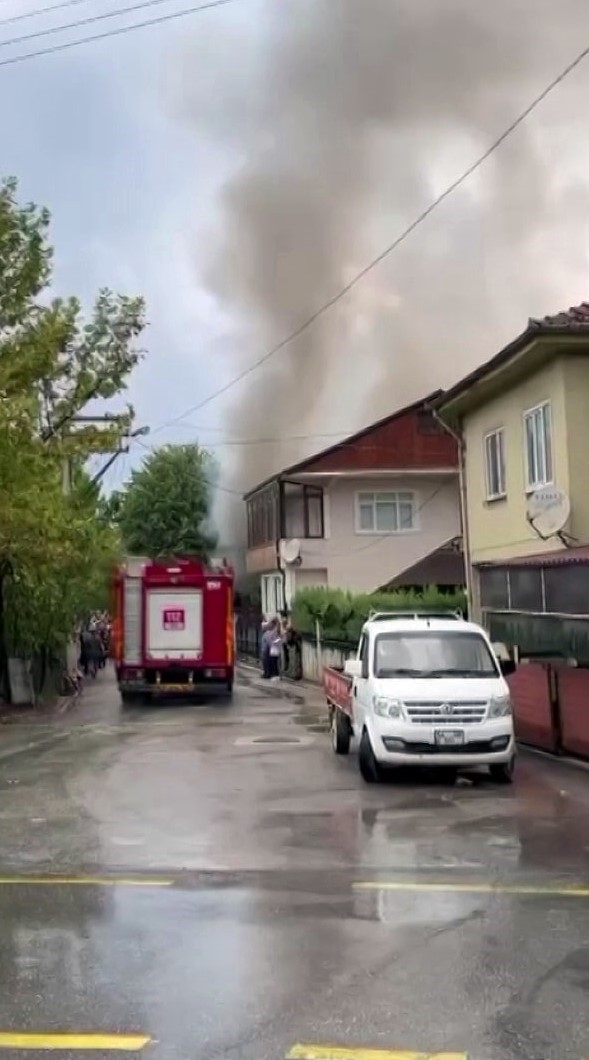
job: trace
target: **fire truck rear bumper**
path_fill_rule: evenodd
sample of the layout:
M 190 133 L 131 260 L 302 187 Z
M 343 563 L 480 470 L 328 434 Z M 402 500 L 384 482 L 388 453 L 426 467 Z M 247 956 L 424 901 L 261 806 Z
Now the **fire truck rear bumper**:
M 216 687 L 225 691 L 233 682 L 233 669 L 229 667 L 206 667 L 201 670 L 194 670 L 184 675 L 169 675 L 155 671 L 138 671 L 121 670 L 117 675 L 119 689 L 122 694 L 150 697 L 169 695 L 190 695 L 202 690 L 210 690 Z

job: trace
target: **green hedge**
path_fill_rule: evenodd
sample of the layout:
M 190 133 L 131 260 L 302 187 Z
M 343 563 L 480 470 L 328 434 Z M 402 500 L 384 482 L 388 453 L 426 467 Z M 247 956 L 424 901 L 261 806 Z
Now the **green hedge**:
M 318 619 L 322 633 L 326 640 L 346 642 L 357 642 L 362 627 L 370 611 L 405 610 L 417 609 L 421 607 L 445 610 L 454 610 L 458 608 L 466 613 L 466 598 L 464 592 L 442 593 L 435 587 L 426 588 L 422 593 L 399 590 L 391 593 L 355 594 L 344 590 L 322 587 L 309 587 L 299 591 L 294 598 L 292 609 L 292 619 L 295 629 L 302 634 L 314 634 Z

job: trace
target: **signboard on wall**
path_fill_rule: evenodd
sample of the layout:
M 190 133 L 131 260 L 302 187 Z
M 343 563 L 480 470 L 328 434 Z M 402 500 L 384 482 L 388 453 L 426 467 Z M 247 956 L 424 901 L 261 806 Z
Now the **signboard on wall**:
M 163 626 L 164 630 L 181 631 L 185 629 L 185 609 L 178 607 L 176 608 L 165 608 L 163 611 Z

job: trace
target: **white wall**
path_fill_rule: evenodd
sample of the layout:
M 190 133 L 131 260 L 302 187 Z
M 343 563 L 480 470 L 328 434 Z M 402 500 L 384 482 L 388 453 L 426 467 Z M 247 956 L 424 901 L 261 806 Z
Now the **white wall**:
M 325 495 L 326 517 L 325 522 L 327 538 L 323 540 L 306 540 L 302 542 L 302 567 L 297 569 L 297 581 L 304 571 L 327 571 L 327 585 L 357 591 L 373 591 L 420 560 L 450 539 L 460 534 L 459 492 L 457 475 L 451 478 L 425 475 L 379 476 L 374 479 L 333 478 L 327 487 Z M 415 491 L 418 529 L 389 535 L 356 533 L 356 492 L 381 492 L 389 490 Z

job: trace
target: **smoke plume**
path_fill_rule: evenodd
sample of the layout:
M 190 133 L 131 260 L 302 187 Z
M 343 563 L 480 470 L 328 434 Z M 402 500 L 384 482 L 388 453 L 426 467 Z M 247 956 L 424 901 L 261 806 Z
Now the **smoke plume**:
M 199 282 L 213 294 L 234 323 L 235 351 L 229 374 L 237 373 L 295 328 L 389 242 L 483 150 L 589 38 L 589 11 L 581 0 L 496 0 L 491 4 L 462 0 L 289 0 L 258 3 L 246 3 L 248 23 L 234 23 L 228 14 L 208 22 L 207 37 L 188 45 L 180 76 L 182 116 L 222 159 L 226 175 L 208 232 L 200 234 L 195 259 Z M 329 442 L 318 436 L 363 425 L 442 384 L 446 386 L 524 329 L 528 316 L 553 312 L 587 296 L 586 97 L 589 67 L 580 67 L 486 164 L 397 250 L 327 314 L 227 396 L 227 433 L 233 438 L 277 438 L 285 441 L 236 449 L 235 481 L 243 488 Z M 308 433 L 316 436 L 298 444 L 286 437 Z

